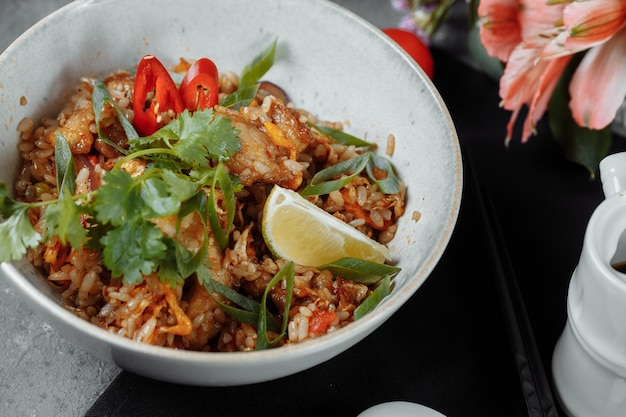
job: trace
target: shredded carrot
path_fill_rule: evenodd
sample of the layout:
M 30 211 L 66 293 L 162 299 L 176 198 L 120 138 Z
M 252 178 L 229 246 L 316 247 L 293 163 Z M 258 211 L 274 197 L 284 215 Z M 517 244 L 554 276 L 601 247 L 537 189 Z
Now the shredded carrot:
M 353 214 L 356 218 L 365 220 L 366 224 L 377 230 L 385 230 L 389 227 L 392 222 L 389 220 L 385 220 L 382 227 L 376 225 L 371 219 L 367 212 L 360 206 L 356 203 L 352 201 L 349 196 L 349 191 L 346 189 L 342 189 L 341 193 L 344 199 L 344 206 L 345 210 Z
M 290 150 L 290 159 L 295 161 L 296 157 L 296 148 L 294 143 L 290 139 L 286 137 L 281 129 L 275 124 L 271 122 L 265 122 L 264 126 L 272 141 L 272 142 L 278 146 L 286 148 Z
M 185 336 L 190 334 L 192 330 L 192 322 L 182 309 L 178 303 L 177 297 L 173 289 L 165 283 L 160 283 L 160 288 L 163 292 L 170 309 L 176 318 L 177 324 L 169 327 L 165 326 L 160 326 L 160 331 L 181 336 Z
M 173 69 L 174 73 L 179 73 L 181 74 L 187 72 L 191 66 L 191 63 L 182 57 L 179 58 L 179 62 Z

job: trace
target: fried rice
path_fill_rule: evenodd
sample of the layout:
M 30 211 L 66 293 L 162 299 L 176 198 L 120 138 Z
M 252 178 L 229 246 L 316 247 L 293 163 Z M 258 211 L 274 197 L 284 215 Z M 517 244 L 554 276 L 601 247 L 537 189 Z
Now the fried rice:
M 43 271 L 52 286 L 58 289 L 65 307 L 80 317 L 113 333 L 145 343 L 181 349 L 222 352 L 255 350 L 257 337 L 256 328 L 227 314 L 217 301 L 229 303 L 218 295 L 211 296 L 193 277 L 174 289 L 153 275 L 145 276 L 142 283 L 128 284 L 104 268 L 99 254 L 85 247 L 74 249 L 52 237 L 26 253 L 28 260 Z M 285 265 L 286 261 L 274 258 L 264 243 L 261 231 L 261 218 L 264 201 L 275 183 L 294 189 L 302 188 L 321 169 L 359 155 L 358 148 L 337 143 L 324 134 L 308 126 L 307 122 L 342 130 L 342 123 L 321 121 L 307 111 L 295 108 L 285 95 L 272 93 L 258 96 L 254 103 L 238 111 L 218 106 L 215 111 L 229 118 L 241 133 L 243 148 L 227 165 L 230 172 L 239 176 L 244 186 L 237 194 L 237 207 L 230 245 L 223 251 L 211 241 L 208 255 L 214 279 L 251 299 L 258 300 L 275 274 Z M 56 132 L 60 130 L 67 139 L 77 166 L 76 193 L 85 193 L 100 186 L 103 176 L 122 156 L 117 150 L 99 139 L 91 101 L 94 79 L 84 76 L 59 114 L 38 120 L 24 119 L 18 126 L 20 140 L 18 148 L 24 163 L 15 184 L 17 199 L 27 202 L 51 200 L 58 197 L 54 153 Z M 296 343 L 331 332 L 354 321 L 353 311 L 373 291 L 368 286 L 333 276 L 329 271 L 303 265 L 295 265 L 294 287 L 287 334 L 282 343 Z M 397 220 L 404 212 L 405 188 L 402 183 L 398 194 L 385 195 L 363 174 L 341 189 L 324 196 L 310 197 L 310 201 L 379 242 L 387 244 L 395 234 Z M 115 104 L 132 123 L 134 74 L 119 70 L 103 79 Z M 262 126 L 267 120 L 275 123 L 283 132 L 298 141 L 297 158 L 289 158 L 289 150 L 272 143 Z M 101 127 L 118 146 L 125 147 L 126 138 L 114 113 L 110 109 L 101 116 Z M 232 93 L 238 87 L 238 76 L 231 71 L 219 74 L 220 96 Z M 269 298 L 273 309 L 280 310 L 285 302 L 285 287 L 277 284 L 270 292 Z M 30 219 L 36 230 L 43 232 L 43 208 L 31 209 Z M 197 222 L 191 216 L 183 227 L 192 246 Z M 132 174 L 144 169 L 140 160 L 123 167 Z M 158 226 L 167 234 L 172 220 L 162 219 Z

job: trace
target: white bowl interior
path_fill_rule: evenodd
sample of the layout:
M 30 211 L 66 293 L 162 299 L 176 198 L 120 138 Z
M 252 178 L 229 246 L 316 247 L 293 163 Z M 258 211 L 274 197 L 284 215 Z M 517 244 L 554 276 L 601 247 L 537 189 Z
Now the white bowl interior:
M 59 306 L 58 298 L 40 275 L 26 261 L 1 265 L 1 271 L 60 332 L 84 349 L 139 374 L 174 382 L 201 385 L 234 385 L 264 381 L 301 371 L 331 358 L 367 336 L 395 312 L 423 284 L 444 251 L 454 227 L 460 204 L 462 185 L 462 161 L 455 129 L 440 96 L 418 66 L 375 27 L 331 2 L 320 0 L 281 1 L 277 0 L 255 0 L 232 2 L 213 0 L 137 0 L 75 1 L 44 19 L 19 38 L 0 57 L 0 165 L 0 180 L 11 185 L 19 166 L 16 126 L 22 118 L 55 115 L 82 75 L 104 76 L 120 68 L 131 69 L 145 53 L 152 53 L 166 64 L 175 64 L 180 57 L 195 58 L 208 55 L 221 69 L 239 72 L 248 61 L 275 39 L 279 39 L 276 64 L 264 78 L 283 86 L 298 107 L 305 108 L 323 119 L 349 121 L 346 131 L 378 143 L 383 153 L 389 133 L 395 135 L 395 151 L 391 158 L 402 180 L 408 184 L 408 205 L 394 241 L 389 245 L 395 262 L 402 269 L 393 292 L 373 313 L 333 334 L 301 344 L 263 352 L 215 354 L 182 351 L 143 345 L 112 335 L 77 318 Z M 412 218 L 413 212 L 422 214 L 418 222 Z

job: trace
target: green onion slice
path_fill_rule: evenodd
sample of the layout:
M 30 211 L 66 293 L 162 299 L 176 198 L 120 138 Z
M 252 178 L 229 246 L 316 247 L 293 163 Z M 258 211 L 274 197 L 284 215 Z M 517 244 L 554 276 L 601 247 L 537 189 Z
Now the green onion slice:
M 327 135 L 337 142 L 348 146 L 351 145 L 358 147 L 375 147 L 378 145 L 363 140 L 355 136 L 349 134 L 341 130 L 335 129 L 329 127 L 323 126 L 319 126 L 309 122 L 306 124 L 318 131 Z
M 106 86 L 102 80 L 98 79 L 94 79 L 92 97 L 92 107 L 94 112 L 96 125 L 99 138 L 126 156 L 127 151 L 109 139 L 100 128 L 101 111 L 102 112 L 106 103 L 110 104 L 114 109 L 125 133 L 129 141 L 132 140 L 137 139 L 139 136 L 134 127 L 119 108 L 115 104 Z
M 293 294 L 294 280 L 294 262 L 289 262 L 280 270 L 268 284 L 264 292 L 261 303 L 261 309 L 257 326 L 257 335 L 256 350 L 261 350 L 277 346 L 286 333 Z M 286 282 L 286 298 L 282 317 L 282 321 L 279 335 L 270 341 L 267 333 L 268 329 L 268 316 L 266 308 L 267 300 L 269 293 L 274 286 L 279 283 L 284 278 Z
M 311 180 L 310 184 L 301 191 L 301 196 L 309 196 L 329 194 L 330 192 L 338 190 L 349 184 L 353 179 L 361 173 L 366 167 L 371 154 L 367 151 L 366 153 L 331 166 L 316 173 Z M 347 176 L 337 179 L 333 179 L 347 174 Z
M 220 307 L 231 317 L 255 327 L 258 325 L 259 317 L 259 312 L 261 309 L 261 304 L 246 297 L 229 287 L 222 284 L 210 278 L 199 279 L 203 286 Z M 281 325 L 272 315 L 267 316 L 268 329 L 275 332 L 280 332 Z M 242 308 L 238 308 L 225 304 L 215 298 L 214 293 L 218 294 Z
M 58 189 L 58 197 L 62 198 L 66 192 L 70 196 L 74 195 L 76 184 L 76 175 L 77 175 L 72 153 L 66 139 L 59 130 L 58 132 L 57 130 L 55 138 L 55 152 L 56 178 Z
M 378 187 L 380 191 L 386 194 L 394 194 L 398 192 L 400 187 L 398 178 L 395 174 L 393 166 L 389 160 L 376 154 L 372 154 L 369 162 L 366 168 L 370 178 Z M 374 176 L 374 167 L 387 173 L 386 178 L 379 180 Z
M 376 288 L 354 311 L 354 319 L 358 320 L 363 317 L 370 312 L 386 297 L 391 293 L 392 286 L 391 285 L 391 276 L 385 276 L 380 282 Z
M 234 221 L 236 206 L 233 184 L 224 165 L 221 162 L 216 168 L 212 187 L 209 196 L 208 212 L 209 216 L 209 222 L 215 238 L 222 251 L 228 246 L 230 230 Z M 215 188 L 218 184 L 223 194 L 227 217 L 227 224 L 222 229 L 217 213 L 215 198 Z
M 240 78 L 240 87 L 247 87 L 257 83 L 266 72 L 273 66 L 274 62 L 277 44 L 277 39 L 275 39 L 269 46 L 256 56 L 246 65 L 242 71 Z
M 385 277 L 393 277 L 399 273 L 401 269 L 390 265 L 373 262 L 356 258 L 343 258 L 321 266 L 317 269 L 330 271 L 335 276 L 340 276 L 346 279 L 368 285 L 377 283 Z

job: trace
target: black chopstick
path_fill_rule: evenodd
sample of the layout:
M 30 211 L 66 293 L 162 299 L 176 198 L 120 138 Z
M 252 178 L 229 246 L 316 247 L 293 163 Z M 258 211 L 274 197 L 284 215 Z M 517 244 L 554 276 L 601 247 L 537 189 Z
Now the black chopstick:
M 529 417 L 558 417 L 559 415 L 552 392 L 538 349 L 530 322 L 517 280 L 495 212 L 493 202 L 486 188 L 480 186 L 470 161 L 466 160 L 469 181 L 473 187 L 477 207 L 484 226 L 487 247 L 494 274 L 495 283 L 502 309 L 505 318 L 515 366 L 518 372 L 523 397 L 526 403 Z

